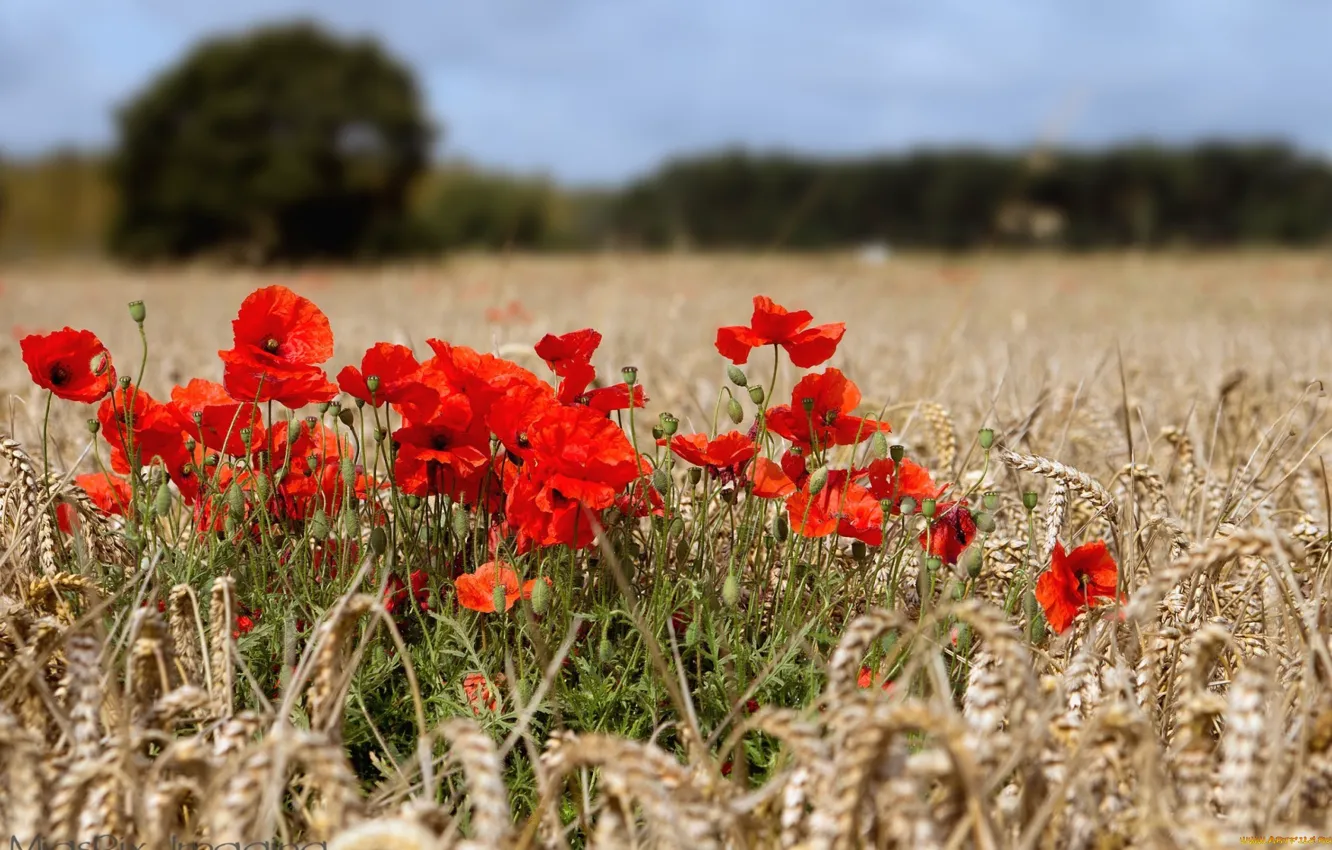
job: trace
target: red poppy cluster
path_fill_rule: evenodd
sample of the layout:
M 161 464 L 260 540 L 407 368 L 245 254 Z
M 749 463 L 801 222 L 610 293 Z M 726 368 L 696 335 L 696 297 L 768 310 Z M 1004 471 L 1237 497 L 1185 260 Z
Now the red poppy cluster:
M 592 548 L 614 509 L 616 516 L 641 517 L 663 509 L 660 494 L 651 485 L 653 466 L 610 415 L 648 402 L 635 370 L 625 369 L 624 381 L 600 386 L 592 361 L 603 338 L 591 328 L 541 338 L 534 350 L 555 376 L 552 383 L 508 360 L 436 339 L 427 340 L 432 356 L 421 361 L 409 347 L 379 342 L 330 380 L 323 366 L 334 354 L 330 321 L 312 302 L 281 286 L 269 286 L 247 296 L 232 323 L 233 346 L 221 352 L 222 382 L 193 378 L 161 401 L 128 381 L 117 382 L 108 352 L 92 333 L 70 329 L 24 338 L 21 348 L 34 380 L 60 398 L 99 404 L 97 418 L 116 475 L 80 478 L 80 482 L 108 514 L 129 511 L 128 475 L 159 466 L 191 508 L 200 529 L 240 536 L 259 533 L 258 505 L 263 503 L 265 520 L 308 538 L 317 515 L 331 516 L 389 486 L 412 497 L 446 497 L 465 509 L 488 514 L 492 553 L 504 542 L 516 553 L 542 547 Z M 788 402 L 764 410 L 748 433 L 663 435 L 659 442 L 682 460 L 758 498 L 782 499 L 793 530 L 812 539 L 838 534 L 876 546 L 882 541 L 885 518 L 900 513 L 904 499 L 937 500 L 946 490 L 911 460 L 880 459 L 847 470 L 826 469 L 829 449 L 861 445 L 890 424 L 860 414 L 861 392 L 840 370 L 830 367 L 799 379 Z M 757 296 L 750 325 L 720 328 L 715 347 L 734 364 L 745 363 L 754 347 L 772 345 L 800 369 L 820 366 L 834 354 L 846 328 L 841 324 L 811 326 L 812 316 Z M 366 447 L 323 417 L 273 420 L 273 404 L 294 410 L 313 404 L 333 404 L 340 391 L 364 409 L 391 464 L 389 481 L 370 480 L 362 464 Z M 494 561 L 456 579 L 458 603 L 477 612 L 493 612 L 502 586 L 506 608 L 533 592 L 510 565 Z M 977 532 L 963 501 L 940 503 L 921 542 L 932 554 L 952 563 Z M 430 606 L 428 576 L 419 571 L 389 583 L 385 604 L 393 610 Z M 790 443 L 778 462 L 761 455 L 773 436 Z
M 1057 542 L 1052 553 L 1050 566 L 1037 580 L 1035 596 L 1042 606 L 1047 622 L 1056 633 L 1062 633 L 1068 629 L 1080 613 L 1105 602 L 1113 602 L 1123 597 L 1117 595 L 1118 569 L 1103 540 L 1097 540 L 1082 545 L 1066 553 L 1061 543 Z

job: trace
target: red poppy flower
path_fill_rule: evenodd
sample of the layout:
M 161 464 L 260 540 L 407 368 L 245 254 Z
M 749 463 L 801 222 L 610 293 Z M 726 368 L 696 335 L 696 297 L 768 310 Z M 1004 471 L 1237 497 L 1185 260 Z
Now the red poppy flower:
M 869 439 L 876 430 L 890 431 L 889 423 L 853 416 L 852 412 L 860 403 L 861 395 L 856 385 L 835 368 L 830 368 L 821 373 L 807 375 L 798 382 L 792 393 L 792 404 L 775 407 L 766 412 L 768 429 L 787 439 L 807 453 L 816 446 L 821 449 L 831 446 L 852 445 Z
M 238 639 L 242 634 L 246 634 L 250 632 L 254 629 L 255 625 L 254 619 L 250 616 L 245 614 L 239 614 L 236 618 L 236 629 L 232 632 L 233 639 Z
M 1049 567 L 1038 579 L 1035 591 L 1036 599 L 1043 607 L 1047 621 L 1056 633 L 1063 633 L 1081 612 L 1103 600 L 1113 601 L 1117 598 L 1118 566 L 1109 554 L 1105 540 L 1097 540 L 1078 547 L 1066 554 L 1061 543 L 1056 541 Z
M 873 684 L 873 672 L 869 666 L 862 666 L 859 671 L 857 680 L 857 684 L 860 689 L 867 689 Z M 882 691 L 887 692 L 891 690 L 894 684 L 893 680 L 885 679 L 880 687 Z
M 477 716 L 481 715 L 483 709 L 493 712 L 498 709 L 498 700 L 491 690 L 486 678 L 481 674 L 473 673 L 465 676 L 463 682 L 464 693 L 468 703 L 472 710 Z
M 99 472 L 80 475 L 73 480 L 102 512 L 109 515 L 124 516 L 132 509 L 132 488 L 129 482 L 122 478 Z M 60 529 L 65 533 L 72 533 L 76 508 L 72 505 L 62 501 L 57 507 L 57 518 Z
M 501 441 L 510 457 L 520 465 L 531 455 L 527 431 L 536 420 L 548 410 L 558 404 L 553 390 L 543 382 L 537 381 L 531 384 L 519 384 L 512 387 L 492 403 L 486 418 L 486 423 L 493 434 Z
M 748 461 L 757 454 L 757 446 L 754 441 L 739 431 L 732 431 L 711 440 L 703 433 L 673 435 L 669 441 L 669 446 L 674 453 L 687 462 L 696 466 L 714 468 L 735 467 Z M 668 445 L 667 438 L 658 439 L 658 445 Z
M 407 587 L 401 579 L 395 574 L 391 574 L 385 591 L 384 604 L 385 608 L 390 614 L 394 614 L 407 599 Z M 422 570 L 418 569 L 412 571 L 409 576 L 412 597 L 422 611 L 429 609 L 429 598 L 428 575 Z
M 753 300 L 754 309 L 750 326 L 733 326 L 719 328 L 716 339 L 716 348 L 722 355 L 736 364 L 745 364 L 754 348 L 765 345 L 779 345 L 786 350 L 793 364 L 800 368 L 811 368 L 824 362 L 833 355 L 845 332 L 845 323 L 838 323 L 809 327 L 813 317 L 809 312 L 803 310 L 790 312 L 765 296 L 755 296 Z
M 540 383 L 540 379 L 531 372 L 516 364 L 490 354 L 483 354 L 464 346 L 458 346 L 436 339 L 428 339 L 427 342 L 436 355 L 422 365 L 421 378 L 440 391 L 441 398 L 446 398 L 452 393 L 459 394 L 468 401 L 473 415 L 484 419 L 492 404 L 514 386 Z
M 131 472 L 127 453 L 133 450 L 141 467 L 149 465 L 156 459 L 162 460 L 169 470 L 187 459 L 185 423 L 171 407 L 156 400 L 143 389 L 132 387 L 126 389 L 118 388 L 99 405 L 97 416 L 102 435 L 110 447 L 113 470 L 124 475 Z M 131 427 L 125 427 L 127 418 Z
M 419 373 L 421 367 L 411 349 L 405 346 L 380 341 L 366 351 L 359 368 L 350 365 L 342 369 L 337 376 L 338 386 L 351 396 L 377 407 L 386 403 L 401 406 L 408 418 L 418 420 L 430 417 L 439 403 L 439 394 L 420 380 Z M 365 380 L 373 376 L 378 380 L 377 389 L 372 393 Z
M 97 402 L 110 392 L 117 378 L 106 348 L 91 331 L 67 328 L 44 335 L 37 334 L 26 336 L 20 340 L 22 356 L 34 382 L 61 399 L 89 404 Z
M 877 546 L 882 543 L 882 509 L 879 503 L 864 487 L 849 481 L 846 470 L 834 470 L 829 473 L 827 481 L 822 490 L 814 495 L 809 494 L 808 485 L 791 495 L 786 502 L 788 517 L 792 530 L 802 536 L 814 538 L 829 536 L 834 533 L 860 540 L 868 545 Z
M 422 497 L 443 494 L 470 504 L 475 501 L 475 489 L 489 462 L 488 444 L 489 436 L 482 424 L 470 425 L 457 415 L 450 417 L 440 417 L 421 424 L 404 426 L 392 433 L 396 454 L 394 470 L 398 486 L 406 493 Z
M 790 494 L 797 489 L 796 485 L 786 474 L 780 465 L 767 458 L 757 458 L 749 471 L 752 484 L 751 494 L 759 498 L 779 498 Z
M 520 587 L 518 576 L 507 563 L 491 561 L 481 565 L 474 573 L 461 575 L 455 580 L 458 602 L 463 608 L 482 613 L 495 613 L 494 594 L 497 583 L 505 588 L 505 610 L 510 609 L 519 598 L 529 599 L 536 581 L 530 580 Z
M 599 512 L 613 505 L 616 495 L 639 476 L 641 469 L 634 451 L 622 429 L 589 409 L 576 406 L 559 406 L 548 411 L 533 424 L 528 434 L 532 460 L 525 465 L 509 492 L 506 511 L 510 523 L 518 530 L 520 547 L 535 543 L 542 546 L 562 544 L 584 547 L 594 544 L 594 531 L 585 511 Z
M 195 378 L 183 387 L 177 386 L 172 391 L 170 404 L 186 431 L 208 449 L 236 456 L 247 455 L 256 448 L 266 445 L 266 432 L 259 409 L 253 404 L 234 400 L 221 384 Z M 250 428 L 250 443 L 248 449 L 241 431 Z
M 594 329 L 583 329 L 558 336 L 547 334 L 534 347 L 537 355 L 542 358 L 557 376 L 565 378 L 580 367 L 589 364 L 602 339 L 601 334 Z
M 921 533 L 919 540 L 922 547 L 928 547 L 928 553 L 948 565 L 956 564 L 962 552 L 969 546 L 976 536 L 977 528 L 970 512 L 966 507 L 966 502 L 946 502 L 936 504 L 936 513 L 931 523 L 929 531 Z
M 224 363 L 224 384 L 228 392 L 239 401 L 263 402 L 274 400 L 292 409 L 316 402 L 330 401 L 338 390 L 318 365 L 329 359 L 333 352 L 333 338 L 327 317 L 310 301 L 281 286 L 270 286 L 254 292 L 243 301 L 233 325 L 234 348 L 218 352 Z
M 940 485 L 935 483 L 930 474 L 925 468 L 907 459 L 902 460 L 900 466 L 891 459 L 874 460 L 870 465 L 857 474 L 868 477 L 868 488 L 875 498 L 882 500 L 893 500 L 894 513 L 899 512 L 901 499 L 911 497 L 919 503 L 925 499 L 938 499 L 947 488 L 948 484 Z
M 660 494 L 651 484 L 652 466 L 646 458 L 640 458 L 640 477 L 633 481 L 625 491 L 616 497 L 614 507 L 622 516 L 639 518 L 651 515 L 662 516 L 664 509 L 664 502 Z

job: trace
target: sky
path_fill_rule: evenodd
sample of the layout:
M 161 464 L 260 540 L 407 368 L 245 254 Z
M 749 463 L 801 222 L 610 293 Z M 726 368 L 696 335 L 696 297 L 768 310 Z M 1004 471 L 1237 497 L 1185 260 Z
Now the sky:
M 114 110 L 204 36 L 298 18 L 314 18 L 338 33 L 373 35 L 416 70 L 431 116 L 443 128 L 438 154 L 575 183 L 612 183 L 643 174 L 667 158 L 734 145 L 838 155 L 956 144 L 1020 147 L 1044 141 L 1085 147 L 1146 138 L 1176 143 L 1216 137 L 1283 138 L 1317 153 L 1332 154 L 1332 99 L 1326 41 L 1332 30 L 1332 3 L 1295 0 L 833 0 L 147 0 L 0 0 L 0 154 L 32 155 L 60 146 L 105 147 L 115 142 Z

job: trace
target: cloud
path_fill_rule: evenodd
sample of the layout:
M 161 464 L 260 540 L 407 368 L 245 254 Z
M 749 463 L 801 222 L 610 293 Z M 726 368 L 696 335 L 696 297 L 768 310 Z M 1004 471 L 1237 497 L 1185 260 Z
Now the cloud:
M 374 34 L 418 70 L 431 111 L 446 127 L 442 152 L 504 167 L 545 171 L 565 180 L 617 180 L 650 168 L 668 155 L 732 144 L 849 154 L 928 143 L 1022 145 L 1043 138 L 1088 145 L 1148 136 L 1173 141 L 1220 135 L 1284 136 L 1311 147 L 1332 151 L 1332 131 L 1325 123 L 1332 95 L 1323 84 L 1322 37 L 1332 29 L 1332 5 L 1272 4 L 1259 0 L 1032 0 L 1016 5 L 937 0 L 926 4 L 879 0 L 634 0 L 481 0 L 438 3 L 427 0 L 236 0 L 221 4 L 182 3 L 173 0 L 9 0 L 0 9 L 0 148 L 32 152 L 63 142 L 107 145 L 113 137 L 111 110 L 205 34 L 300 16 L 317 18 L 340 32 Z

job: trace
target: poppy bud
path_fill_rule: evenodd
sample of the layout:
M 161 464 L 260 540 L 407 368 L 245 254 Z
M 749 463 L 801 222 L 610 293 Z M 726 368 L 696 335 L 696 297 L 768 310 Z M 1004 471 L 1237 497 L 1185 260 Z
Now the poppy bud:
M 663 412 L 660 416 L 660 426 L 662 431 L 665 436 L 672 436 L 678 431 L 678 419 L 668 412 Z
M 1000 499 L 999 494 L 994 491 L 987 491 L 982 498 L 982 504 L 985 509 L 989 511 L 993 511 L 998 507 Z
M 451 515 L 452 527 L 455 537 L 459 539 L 465 538 L 469 531 L 469 517 L 465 509 L 460 506 L 454 508 Z
M 338 420 L 345 426 L 351 428 L 354 424 L 355 420 L 355 416 L 351 409 L 344 408 L 339 411 L 338 416 Z
M 331 402 L 321 402 L 317 407 L 321 415 L 326 414 L 329 410 L 331 406 Z
M 978 441 L 981 448 L 988 451 L 994 445 L 995 435 L 993 429 L 987 428 L 982 428 L 978 434 Z
M 687 477 L 691 487 L 696 486 L 701 480 L 703 476 L 703 470 L 698 467 L 690 467 L 687 471 Z
M 289 419 L 287 428 L 288 432 L 288 443 L 293 442 L 299 438 L 301 433 L 301 422 L 294 418 L 290 420 Z
M 220 456 L 216 453 L 210 453 L 205 457 L 204 464 L 207 467 L 217 467 L 220 463 Z
M 118 384 L 122 390 L 127 390 L 131 384 L 131 378 L 127 375 L 123 375 L 118 378 Z
M 266 502 L 271 492 L 271 481 L 268 475 L 261 471 L 255 474 L 255 490 L 257 498 L 261 502 Z
M 319 460 L 317 456 L 313 454 L 306 457 L 307 468 L 312 472 L 316 471 L 319 465 Z
M 682 564 L 688 561 L 691 553 L 691 545 L 690 536 L 682 534 L 679 538 L 674 553 L 677 563 Z
M 734 572 L 729 572 L 722 588 L 722 598 L 724 603 L 729 607 L 735 607 L 739 597 L 739 584 Z
M 727 374 L 730 381 L 737 386 L 742 387 L 747 387 L 747 378 L 743 371 L 737 366 L 733 364 L 728 364 L 727 369 Z
M 982 547 L 978 546 L 971 546 L 965 552 L 962 558 L 963 565 L 969 577 L 973 579 L 978 578 L 982 570 L 984 559 Z
M 886 435 L 881 431 L 876 430 L 871 438 L 871 452 L 874 457 L 881 460 L 887 458 L 889 453 L 889 449 Z
M 237 483 L 233 483 L 227 490 L 226 496 L 229 512 L 238 519 L 244 516 L 245 501 L 243 492 Z
M 890 447 L 889 454 L 894 463 L 900 463 L 904 457 L 905 453 L 905 447 L 900 444 L 895 444 Z
M 495 613 L 503 613 L 506 609 L 506 604 L 507 600 L 506 593 L 506 589 L 503 583 L 495 583 L 492 593 L 492 602 Z
M 193 453 L 197 445 L 197 444 L 193 437 L 186 437 L 184 443 L 187 452 Z
M 313 539 L 321 541 L 327 539 L 329 532 L 329 525 L 327 517 L 322 508 L 316 508 L 315 512 L 310 521 L 309 533 Z
M 863 562 L 867 556 L 868 552 L 868 547 L 862 540 L 854 540 L 851 549 L 853 559 L 859 562 Z
M 900 510 L 903 515 L 910 515 L 915 513 L 917 505 L 916 501 L 913 497 L 907 496 L 900 499 Z
M 927 518 L 932 518 L 935 514 L 937 503 L 935 499 L 931 498 L 927 498 L 921 501 L 921 513 Z
M 785 543 L 789 535 L 789 522 L 784 514 L 779 513 L 774 517 L 772 532 L 774 538 L 780 543 Z
M 894 505 L 892 499 L 882 499 L 880 502 L 880 506 L 885 524 L 889 519 L 893 511 Z
M 413 495 L 407 495 L 404 500 L 404 502 L 408 508 L 414 510 L 420 507 L 422 501 L 420 497 Z
M 996 524 L 992 514 L 986 511 L 980 511 L 975 513 L 973 518 L 978 530 L 987 534 L 992 532 L 996 529 Z
M 128 302 L 128 310 L 132 320 L 138 324 L 142 325 L 146 318 L 146 307 L 142 300 Z
M 1025 491 L 1022 495 L 1022 504 L 1028 511 L 1032 511 L 1036 509 L 1038 502 L 1038 494 L 1034 491 Z
M 622 368 L 622 378 L 625 384 L 631 387 L 635 386 L 637 383 L 637 377 L 638 369 L 634 366 L 626 366 Z
M 664 496 L 668 493 L 670 482 L 670 478 L 666 471 L 663 467 L 657 467 L 653 472 L 651 478 L 653 487 L 656 491 Z
M 102 351 L 92 357 L 90 361 L 90 369 L 94 375 L 101 375 L 106 369 L 109 364 L 109 359 L 106 352 Z
M 739 402 L 733 397 L 728 399 L 727 406 L 727 413 L 732 422 L 739 425 L 743 420 L 743 410 Z
M 233 516 L 228 514 L 224 521 L 224 529 L 225 535 L 229 538 L 233 538 L 237 536 L 239 531 L 239 521 Z
M 614 650 L 612 643 L 604 633 L 598 645 L 598 657 L 600 662 L 604 665 L 608 664 L 613 660 Z
M 685 633 L 684 646 L 691 648 L 698 642 L 699 632 L 699 626 L 698 619 L 695 618 L 690 621 Z
M 349 492 L 354 489 L 356 481 L 356 472 L 353 460 L 350 456 L 344 455 L 339 460 L 339 470 L 344 485 Z
M 305 423 L 308 427 L 309 432 L 313 434 L 319 422 L 319 418 L 315 416 L 307 416 L 305 419 Z M 326 411 L 328 405 L 326 404 L 320 406 Z
M 538 577 L 532 589 L 530 600 L 532 610 L 538 614 L 544 614 L 549 607 L 549 603 L 551 591 L 549 583 L 543 578 Z
M 367 389 L 372 395 L 378 391 L 380 387 L 381 380 L 378 375 L 370 375 L 365 377 L 365 381 Z
M 959 622 L 956 627 L 956 638 L 955 643 L 959 656 L 964 658 L 969 655 L 972 643 L 972 630 L 970 624 L 965 622 Z
M 375 555 L 381 555 L 386 551 L 387 545 L 387 534 L 385 530 L 382 526 L 377 526 L 372 530 L 369 538 L 369 542 L 371 550 Z
M 815 399 L 811 397 L 806 397 L 801 399 L 801 404 L 806 413 L 812 412 L 815 404 Z
M 665 438 L 665 431 L 658 425 L 653 425 L 651 431 L 654 440 L 660 440 Z
M 387 438 L 387 433 L 384 429 L 380 428 L 376 428 L 374 434 L 374 438 L 377 443 L 381 443 Z
M 757 405 L 762 405 L 764 401 L 765 395 L 764 389 L 760 386 L 755 385 L 748 388 L 748 392 L 752 402 Z
M 164 516 L 169 513 L 172 501 L 172 495 L 169 487 L 167 483 L 163 482 L 159 487 L 154 500 L 154 513 L 158 516 Z
M 96 419 L 87 419 L 86 425 L 89 432 L 95 435 L 100 431 L 100 422 Z
M 808 481 L 808 491 L 811 496 L 816 495 L 822 491 L 827 483 L 829 474 L 827 466 L 822 466 L 812 472 Z

